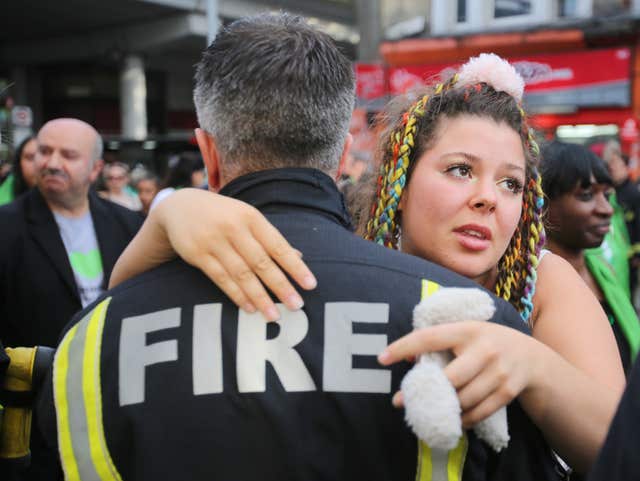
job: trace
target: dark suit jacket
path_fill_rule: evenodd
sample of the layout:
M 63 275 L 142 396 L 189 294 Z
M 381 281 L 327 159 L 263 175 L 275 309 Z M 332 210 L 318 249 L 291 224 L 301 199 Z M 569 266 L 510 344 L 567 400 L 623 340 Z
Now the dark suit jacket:
M 71 266 L 55 220 L 39 190 L 33 189 L 11 203 L 0 208 L 0 340 L 7 346 L 28 346 L 37 345 L 56 346 L 61 330 L 82 307 Z M 111 272 L 116 260 L 142 224 L 143 219 L 141 215 L 97 196 L 94 192 L 89 192 L 90 208 L 101 254 L 104 273 L 104 288 L 108 285 Z

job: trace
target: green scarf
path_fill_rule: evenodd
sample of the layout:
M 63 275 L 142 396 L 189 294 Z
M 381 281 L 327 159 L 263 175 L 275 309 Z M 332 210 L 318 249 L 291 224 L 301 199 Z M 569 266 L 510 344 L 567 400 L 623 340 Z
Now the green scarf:
M 633 363 L 640 347 L 640 322 L 633 306 L 623 286 L 620 282 L 609 264 L 601 257 L 595 253 L 591 252 L 585 252 L 585 260 L 588 268 L 602 291 L 609 306 L 614 315 L 615 320 L 628 343 L 631 351 L 631 362 Z

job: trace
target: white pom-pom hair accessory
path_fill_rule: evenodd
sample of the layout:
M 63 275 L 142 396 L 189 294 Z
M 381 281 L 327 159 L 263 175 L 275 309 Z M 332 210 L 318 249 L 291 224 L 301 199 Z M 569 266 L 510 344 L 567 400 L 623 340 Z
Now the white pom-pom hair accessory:
M 483 53 L 478 56 L 472 58 L 459 69 L 457 85 L 460 86 L 472 85 L 483 82 L 491 86 L 498 92 L 502 91 L 507 93 L 513 97 L 519 102 L 522 100 L 525 83 L 521 76 L 511 64 L 497 55 L 492 53 Z

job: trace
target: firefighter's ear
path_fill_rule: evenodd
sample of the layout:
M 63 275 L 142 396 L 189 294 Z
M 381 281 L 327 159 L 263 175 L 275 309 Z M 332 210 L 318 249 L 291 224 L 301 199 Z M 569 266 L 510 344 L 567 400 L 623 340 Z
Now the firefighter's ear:
M 335 176 L 334 180 L 338 181 L 344 171 L 345 166 L 348 158 L 349 153 L 353 140 L 352 134 L 348 133 L 346 137 L 338 167 Z
M 209 133 L 199 128 L 198 127 L 195 131 L 196 139 L 207 171 L 208 183 L 209 189 L 217 192 L 221 187 L 219 156 L 215 140 Z

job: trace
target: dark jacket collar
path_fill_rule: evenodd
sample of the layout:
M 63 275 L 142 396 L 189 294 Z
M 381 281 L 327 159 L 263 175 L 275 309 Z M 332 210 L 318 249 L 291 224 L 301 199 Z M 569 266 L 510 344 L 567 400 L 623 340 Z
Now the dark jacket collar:
M 25 208 L 27 220 L 31 226 L 30 230 L 32 236 L 45 252 L 71 292 L 80 301 L 78 290 L 65 247 L 60 234 L 58 226 L 51 211 L 39 189 L 33 188 L 26 196 Z M 113 227 L 113 222 L 109 221 L 112 215 L 94 191 L 89 190 L 89 206 L 100 251 L 104 275 L 102 287 L 106 289 L 111 271 L 120 253 L 119 246 L 110 241 L 112 235 L 110 231 Z
M 25 194 L 25 212 L 27 221 L 30 225 L 30 232 L 33 239 L 42 249 L 60 275 L 70 292 L 79 300 L 79 295 L 72 269 L 56 222 L 52 213 L 44 198 L 38 188 L 33 188 L 29 193 Z
M 345 205 L 344 199 L 331 178 L 319 170 L 308 168 L 282 168 L 261 171 L 241 176 L 228 183 L 220 190 L 220 194 L 236 198 L 252 205 L 262 211 L 270 211 L 275 206 L 298 209 L 310 210 L 326 217 L 352 230 L 351 220 Z

